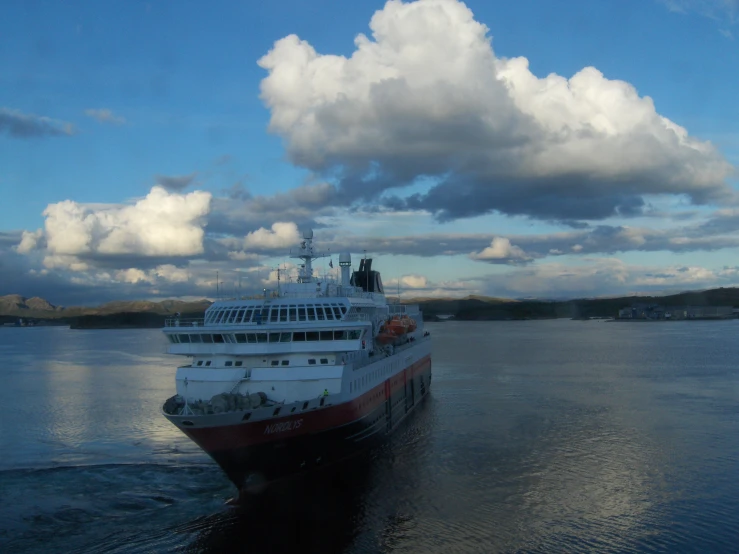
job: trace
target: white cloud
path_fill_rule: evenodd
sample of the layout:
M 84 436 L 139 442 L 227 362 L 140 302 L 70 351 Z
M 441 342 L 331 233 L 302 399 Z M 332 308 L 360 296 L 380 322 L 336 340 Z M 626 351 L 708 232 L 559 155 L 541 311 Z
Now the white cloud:
M 276 222 L 271 226 L 271 230 L 261 228 L 253 232 L 247 234 L 244 240 L 244 244 L 245 248 L 267 249 L 294 246 L 299 240 L 299 236 L 297 224 L 288 222 Z
M 130 269 L 120 270 L 116 272 L 116 280 L 122 282 L 135 284 L 140 282 L 144 282 L 152 284 L 155 282 L 155 278 L 149 273 L 137 268 L 128 268 Z
M 171 193 L 155 185 L 146 197 L 131 205 L 119 205 L 97 208 L 67 200 L 48 206 L 45 211 L 45 234 L 48 252 L 53 255 L 82 256 L 104 255 L 109 256 L 128 255 L 151 256 L 192 256 L 203 252 L 203 218 L 209 213 L 211 197 L 210 193 L 199 191 L 184 194 Z
M 33 232 L 23 230 L 21 241 L 15 248 L 18 253 L 22 254 L 26 254 L 37 248 L 44 235 L 43 230 L 39 229 Z
M 732 194 L 725 180 L 734 170 L 711 144 L 691 138 L 685 129 L 656 113 L 653 101 L 625 82 L 607 79 L 594 67 L 586 67 L 568 79 L 554 74 L 540 79 L 530 72 L 526 58 L 498 59 L 492 50 L 487 27 L 475 20 L 471 11 L 457 0 L 420 0 L 409 4 L 393 0 L 371 18 L 372 39 L 358 34 L 351 57 L 320 54 L 308 43 L 293 35 L 281 39 L 258 63 L 270 73 L 261 83 L 261 96 L 271 111 L 270 130 L 284 138 L 291 160 L 320 173 L 339 175 L 343 197 L 361 198 L 406 185 L 421 177 L 439 179 L 429 192 L 396 202 L 397 210 L 407 206 L 434 212 L 450 219 L 494 211 L 547 218 L 598 218 L 637 212 L 643 205 L 642 194 L 686 194 L 696 202 L 714 201 Z
M 103 108 L 99 109 L 89 109 L 85 110 L 85 115 L 92 118 L 96 120 L 100 123 L 107 123 L 117 125 L 121 125 L 126 123 L 125 118 L 115 115 L 110 109 Z
M 526 261 L 532 259 L 519 247 L 511 244 L 510 239 L 503 237 L 494 237 L 490 246 L 477 253 L 471 253 L 470 258 L 476 260 L 493 262 L 508 263 Z
M 171 264 L 165 264 L 158 267 L 152 272 L 158 277 L 171 282 L 185 282 L 189 281 L 191 276 L 190 272 L 186 269 L 175 266 Z

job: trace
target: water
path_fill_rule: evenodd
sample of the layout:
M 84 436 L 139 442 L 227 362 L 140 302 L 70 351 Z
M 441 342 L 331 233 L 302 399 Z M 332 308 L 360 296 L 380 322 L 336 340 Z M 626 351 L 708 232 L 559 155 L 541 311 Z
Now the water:
M 735 552 L 739 536 L 739 353 L 738 321 L 636 324 L 563 321 L 428 324 L 434 338 L 432 394 L 386 446 L 348 464 L 279 486 L 238 511 L 224 504 L 235 491 L 215 465 L 158 413 L 160 403 L 172 393 L 175 357 L 166 355 L 162 333 L 153 330 L 75 331 L 63 328 L 0 329 L 0 552 L 229 552 L 595 552 Z

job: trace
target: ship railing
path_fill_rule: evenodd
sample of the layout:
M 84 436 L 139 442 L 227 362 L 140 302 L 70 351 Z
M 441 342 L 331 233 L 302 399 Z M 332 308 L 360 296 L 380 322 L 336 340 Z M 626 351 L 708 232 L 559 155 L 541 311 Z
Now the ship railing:
M 419 305 L 415 304 L 410 305 L 398 304 L 389 304 L 389 313 L 393 315 L 399 314 L 416 315 L 420 313 Z
M 370 319 L 369 314 L 357 313 L 349 313 L 344 316 L 343 321 L 369 321 Z
M 173 318 L 165 319 L 165 327 L 204 327 L 204 318 L 178 318 Z

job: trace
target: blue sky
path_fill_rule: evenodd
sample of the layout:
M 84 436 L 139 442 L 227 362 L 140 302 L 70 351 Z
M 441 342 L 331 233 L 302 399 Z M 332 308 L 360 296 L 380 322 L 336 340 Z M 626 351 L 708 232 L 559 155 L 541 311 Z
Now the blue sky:
M 256 291 L 268 283 L 299 228 L 310 225 L 330 250 L 370 251 L 393 288 L 399 278 L 405 296 L 484 294 L 511 297 L 567 297 L 678 290 L 737 284 L 738 211 L 735 198 L 739 129 L 739 4 L 730 0 L 579 1 L 566 3 L 423 0 L 415 4 L 323 1 L 266 3 L 248 2 L 7 2 L 0 25 L 0 184 L 4 206 L 0 234 L 0 294 L 40 295 L 62 304 L 91 303 L 117 298 L 198 297 L 212 295 L 216 269 L 231 284 L 239 278 Z

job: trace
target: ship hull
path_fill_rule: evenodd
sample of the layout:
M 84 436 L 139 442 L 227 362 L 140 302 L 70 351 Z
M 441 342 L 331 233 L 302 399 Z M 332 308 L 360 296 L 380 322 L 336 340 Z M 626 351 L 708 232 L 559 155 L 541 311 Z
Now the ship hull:
M 398 427 L 401 422 L 413 412 L 429 391 L 431 379 L 431 358 L 426 356 L 363 394 L 346 402 L 299 414 L 255 422 L 246 421 L 225 425 L 187 427 L 173 421 L 183 432 L 217 462 L 241 493 L 257 491 L 265 484 L 343 460 L 381 442 Z

